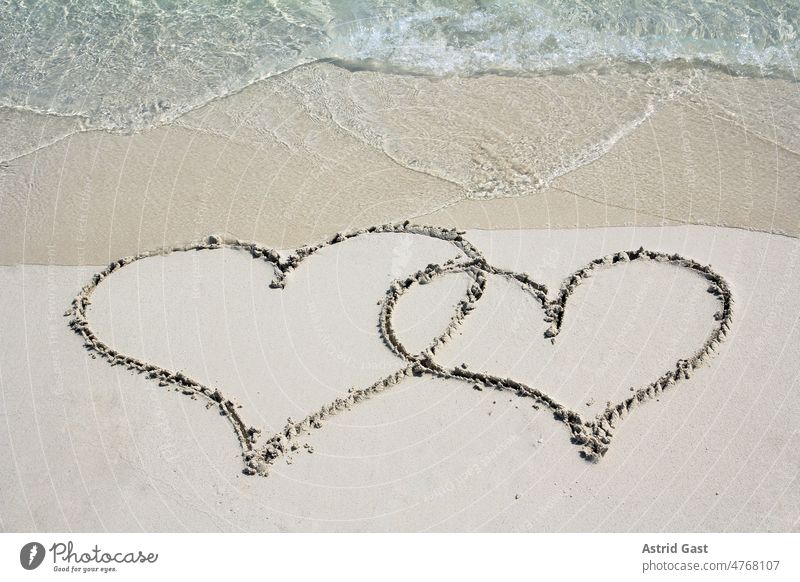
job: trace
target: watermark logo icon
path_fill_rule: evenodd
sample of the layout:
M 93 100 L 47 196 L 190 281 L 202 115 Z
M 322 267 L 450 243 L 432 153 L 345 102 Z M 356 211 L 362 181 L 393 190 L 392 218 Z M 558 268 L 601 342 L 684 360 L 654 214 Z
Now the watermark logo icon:
M 29 542 L 23 546 L 20 552 L 20 562 L 23 568 L 27 570 L 33 570 L 40 566 L 45 557 L 45 549 L 43 545 L 37 542 Z

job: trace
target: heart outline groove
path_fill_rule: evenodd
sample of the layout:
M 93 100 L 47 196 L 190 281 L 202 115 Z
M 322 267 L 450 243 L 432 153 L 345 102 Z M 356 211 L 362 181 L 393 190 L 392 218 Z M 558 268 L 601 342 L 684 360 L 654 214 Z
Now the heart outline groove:
M 712 269 L 680 255 L 644 250 L 622 251 L 595 259 L 565 278 L 554 300 L 548 299 L 548 289 L 526 274 L 498 268 L 488 263 L 480 251 L 463 237 L 464 231 L 436 227 L 412 225 L 407 221 L 401 224 L 387 224 L 338 234 L 313 246 L 301 247 L 283 259 L 274 249 L 224 236 L 210 235 L 200 242 L 148 251 L 114 261 L 90 279 L 74 299 L 65 314 L 73 331 L 84 339 L 84 348 L 98 355 L 112 366 L 121 365 L 140 373 L 163 387 L 170 387 L 194 398 L 201 397 L 228 419 L 240 444 L 245 474 L 267 476 L 270 466 L 286 453 L 298 449 L 296 437 L 322 426 L 324 420 L 399 383 L 407 376 L 431 375 L 514 392 L 519 396 L 530 397 L 549 408 L 556 419 L 569 427 L 572 442 L 582 447 L 580 454 L 589 461 L 598 461 L 607 453 L 616 427 L 636 406 L 658 396 L 665 390 L 690 377 L 693 370 L 701 366 L 711 357 L 730 331 L 733 301 L 731 290 L 726 280 Z M 254 259 L 268 262 L 276 272 L 269 288 L 284 289 L 289 274 L 307 258 L 324 248 L 364 235 L 378 233 L 404 233 L 440 239 L 452 244 L 467 257 L 462 261 L 450 259 L 441 264 L 431 264 L 411 275 L 394 280 L 382 300 L 378 326 L 382 340 L 390 350 L 405 361 L 406 366 L 366 387 L 355 389 L 299 421 L 288 419 L 285 428 L 268 438 L 261 447 L 256 446 L 262 430 L 246 424 L 238 410 L 240 406 L 217 389 L 207 386 L 183 374 L 118 352 L 98 338 L 90 327 L 87 312 L 93 292 L 102 281 L 120 269 L 142 259 L 175 253 L 225 248 L 247 252 Z M 596 270 L 632 261 L 653 261 L 689 269 L 710 282 L 707 291 L 717 298 L 721 308 L 714 316 L 716 324 L 701 348 L 688 357 L 680 359 L 658 378 L 619 403 L 611 404 L 590 422 L 558 402 L 542 390 L 511 379 L 469 370 L 466 364 L 447 369 L 436 362 L 434 356 L 458 328 L 483 295 L 489 275 L 500 276 L 516 283 L 538 301 L 550 326 L 543 335 L 554 343 L 561 329 L 568 299 L 578 286 Z M 454 273 L 465 273 L 471 280 L 465 297 L 460 300 L 446 328 L 422 351 L 413 355 L 396 336 L 391 316 L 401 296 L 414 286 Z

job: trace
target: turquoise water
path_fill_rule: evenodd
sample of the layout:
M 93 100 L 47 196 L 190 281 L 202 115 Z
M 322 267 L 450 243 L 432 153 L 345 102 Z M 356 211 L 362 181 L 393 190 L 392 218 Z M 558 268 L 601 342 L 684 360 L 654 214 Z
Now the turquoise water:
M 696 66 L 717 67 L 738 75 L 795 77 L 800 63 L 800 2 L 779 0 L 638 0 L 497 2 L 429 0 L 395 2 L 356 0 L 267 1 L 107 0 L 0 0 L 0 105 L 29 108 L 38 111 L 85 117 L 90 126 L 122 131 L 135 130 L 169 120 L 208 101 L 304 63 L 325 58 L 347 66 L 426 75 L 470 75 L 491 72 L 519 74 L 561 73 L 631 63 L 658 64 L 678 61 Z

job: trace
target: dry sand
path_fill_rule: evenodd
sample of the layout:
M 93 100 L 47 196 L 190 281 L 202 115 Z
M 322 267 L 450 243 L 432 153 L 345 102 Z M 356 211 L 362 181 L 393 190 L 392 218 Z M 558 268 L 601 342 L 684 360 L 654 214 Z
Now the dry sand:
M 714 268 L 730 286 L 735 301 L 731 332 L 712 358 L 685 379 L 637 407 L 617 426 L 607 454 L 596 463 L 582 459 L 566 425 L 533 398 L 453 379 L 412 376 L 330 418 L 298 439 L 298 449 L 274 461 L 268 477 L 243 475 L 240 446 L 228 420 L 194 394 L 185 394 L 88 353 L 62 314 L 74 295 L 101 267 L 18 266 L 2 268 L 2 410 L 8 437 L 1 440 L 2 530 L 225 531 L 414 530 L 613 531 L 797 531 L 800 506 L 796 420 L 800 411 L 797 375 L 800 245 L 796 239 L 735 229 L 685 226 L 548 231 L 468 231 L 465 236 L 497 268 L 524 271 L 555 292 L 565 277 L 600 256 L 631 248 L 679 254 Z M 88 312 L 96 334 L 114 348 L 217 387 L 240 404 L 239 415 L 268 435 L 285 423 L 407 365 L 382 342 L 378 327 L 383 299 L 392 280 L 460 254 L 449 242 L 406 234 L 370 234 L 325 247 L 287 274 L 284 289 L 270 289 L 273 267 L 239 251 L 221 249 L 146 258 L 115 272 L 99 284 Z M 700 274 L 666 263 L 636 260 L 592 274 L 572 293 L 555 344 L 545 339 L 542 307 L 500 278 L 488 276 L 485 294 L 454 337 L 435 356 L 443 365 L 467 360 L 471 371 L 484 370 L 535 386 L 589 418 L 697 349 L 714 328 L 717 300 Z M 395 316 L 397 334 L 407 346 L 423 345 L 446 324 L 469 280 L 450 274 L 402 295 Z

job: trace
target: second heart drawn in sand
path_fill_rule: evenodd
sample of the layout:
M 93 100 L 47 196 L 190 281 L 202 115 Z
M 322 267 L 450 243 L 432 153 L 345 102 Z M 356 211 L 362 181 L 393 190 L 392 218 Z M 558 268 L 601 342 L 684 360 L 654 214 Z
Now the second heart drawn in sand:
M 402 381 L 407 376 L 432 375 L 514 392 L 520 396 L 529 397 L 548 407 L 557 419 L 568 427 L 573 442 L 580 445 L 586 459 L 597 461 L 608 451 L 616 425 L 639 404 L 658 397 L 663 391 L 686 379 L 713 354 L 730 329 L 732 298 L 728 283 L 710 268 L 678 255 L 645 250 L 623 251 L 595 259 L 568 277 L 553 298 L 549 298 L 547 288 L 526 274 L 498 268 L 488 263 L 480 251 L 463 237 L 463 231 L 406 224 L 384 225 L 337 235 L 312 247 L 303 247 L 284 259 L 274 250 L 255 244 L 219 236 L 210 236 L 200 243 L 145 252 L 113 262 L 83 287 L 65 314 L 72 329 L 83 338 L 85 347 L 113 365 L 122 365 L 145 375 L 162 386 L 171 387 L 195 398 L 202 397 L 228 419 L 241 445 L 245 474 L 267 475 L 271 464 L 285 454 L 298 448 L 297 436 L 321 426 L 326 418 L 348 409 Z M 89 324 L 87 312 L 93 292 L 102 281 L 125 266 L 145 258 L 179 252 L 228 248 L 248 252 L 252 258 L 270 263 L 276 272 L 270 287 L 281 290 L 287 283 L 287 276 L 307 258 L 323 248 L 369 233 L 404 233 L 435 238 L 449 242 L 466 256 L 463 260 L 449 260 L 439 264 L 429 264 L 426 268 L 391 283 L 382 302 L 379 324 L 381 336 L 388 347 L 407 363 L 404 368 L 363 388 L 354 389 L 299 421 L 289 420 L 284 429 L 259 444 L 260 430 L 245 423 L 236 404 L 218 389 L 207 386 L 183 374 L 121 353 L 98 338 Z M 611 403 L 593 419 L 585 419 L 539 388 L 512 379 L 469 369 L 466 364 L 448 368 L 436 361 L 436 354 L 456 332 L 484 294 L 489 276 L 503 277 L 533 296 L 542 308 L 545 321 L 550 324 L 543 336 L 554 343 L 561 329 L 568 300 L 582 281 L 597 271 L 633 261 L 652 261 L 687 269 L 704 278 L 719 304 L 714 326 L 703 345 L 677 362 L 652 382 L 635 390 L 631 396 L 617 403 Z M 393 314 L 400 298 L 413 287 L 456 272 L 466 274 L 470 280 L 466 295 L 457 304 L 447 326 L 427 347 L 416 353 L 406 348 L 395 332 Z

